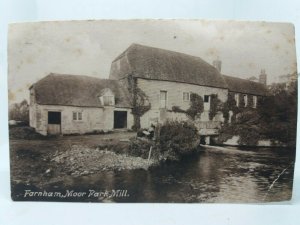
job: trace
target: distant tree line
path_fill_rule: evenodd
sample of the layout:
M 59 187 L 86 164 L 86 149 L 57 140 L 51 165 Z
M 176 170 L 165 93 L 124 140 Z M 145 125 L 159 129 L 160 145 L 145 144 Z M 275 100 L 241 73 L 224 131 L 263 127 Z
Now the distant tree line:
M 23 101 L 19 103 L 15 103 L 10 106 L 9 109 L 9 120 L 13 120 L 20 121 L 27 123 L 29 123 L 29 105 L 27 101 L 28 100 L 23 100 Z

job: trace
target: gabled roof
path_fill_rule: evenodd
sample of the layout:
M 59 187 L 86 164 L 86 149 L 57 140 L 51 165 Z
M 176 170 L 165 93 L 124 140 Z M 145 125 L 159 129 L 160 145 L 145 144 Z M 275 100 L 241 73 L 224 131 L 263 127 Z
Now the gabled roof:
M 234 92 L 242 93 L 247 94 L 259 95 L 264 96 L 268 95 L 268 91 L 265 85 L 255 82 L 248 80 L 230 76 L 224 75 L 223 76 L 228 86 L 229 91 Z
M 228 88 L 223 78 L 216 68 L 206 62 L 199 57 L 189 55 L 177 52 L 136 44 L 132 44 L 131 46 L 116 58 L 113 62 L 115 62 L 124 57 L 126 58 L 125 62 L 129 64 L 127 66 L 121 65 L 121 66 L 118 72 L 111 70 L 110 78 L 116 79 L 120 79 L 130 74 L 136 77 L 148 79 L 180 82 L 222 88 Z
M 114 93 L 115 97 L 115 107 L 130 107 L 129 98 L 129 94 L 126 88 L 120 85 L 120 84 L 117 80 L 101 79 L 93 77 L 78 75 L 54 74 L 53 73 L 40 80 L 31 86 L 35 91 L 36 101 L 38 104 L 51 105 L 81 106 L 90 107 L 102 107 L 99 97 L 105 88 L 109 88 Z

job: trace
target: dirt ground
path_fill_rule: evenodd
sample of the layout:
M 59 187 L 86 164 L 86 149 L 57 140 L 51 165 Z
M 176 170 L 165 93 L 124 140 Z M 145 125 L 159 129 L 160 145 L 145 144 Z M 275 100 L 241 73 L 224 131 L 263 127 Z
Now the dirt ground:
M 124 148 L 129 143 L 129 139 L 136 136 L 136 133 L 121 131 L 108 134 L 90 135 L 66 136 L 62 136 L 47 138 L 38 138 L 29 140 L 21 139 L 10 139 L 10 147 L 11 169 L 12 185 L 16 184 L 33 185 L 42 187 L 51 183 L 62 180 L 64 176 L 70 176 L 73 171 L 69 170 L 66 170 L 64 162 L 70 162 L 69 157 L 73 157 L 73 161 L 81 161 L 87 168 L 81 167 L 74 163 L 74 169 L 77 169 L 77 175 L 82 175 L 86 174 L 89 168 L 87 162 L 92 161 L 90 154 L 97 154 L 99 160 L 99 165 L 102 165 L 100 158 L 107 159 L 109 154 L 111 162 L 115 159 L 124 164 L 125 164 L 124 168 L 128 168 L 128 161 L 135 166 L 137 165 L 130 161 L 132 157 L 128 157 L 129 160 L 125 157 L 120 159 L 119 155 L 122 155 L 122 147 Z M 113 154 L 107 150 L 107 147 L 112 145 L 116 148 L 121 147 L 117 150 L 119 154 Z M 80 148 L 84 150 L 79 154 L 81 158 L 78 157 L 76 152 Z M 114 169 L 109 167 L 106 164 L 106 168 Z M 93 174 L 95 171 L 94 167 Z

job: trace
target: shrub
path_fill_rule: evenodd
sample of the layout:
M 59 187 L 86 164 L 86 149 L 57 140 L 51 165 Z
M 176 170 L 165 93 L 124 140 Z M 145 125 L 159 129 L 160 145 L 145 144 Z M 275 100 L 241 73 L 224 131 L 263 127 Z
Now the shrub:
M 175 159 L 187 154 L 193 153 L 196 149 L 199 143 L 199 137 L 197 129 L 193 124 L 185 121 L 168 121 L 157 129 L 157 139 L 161 154 L 167 154 L 167 158 L 169 157 Z
M 186 111 L 182 109 L 178 106 L 173 106 L 172 108 L 172 112 L 181 113 L 186 113 Z

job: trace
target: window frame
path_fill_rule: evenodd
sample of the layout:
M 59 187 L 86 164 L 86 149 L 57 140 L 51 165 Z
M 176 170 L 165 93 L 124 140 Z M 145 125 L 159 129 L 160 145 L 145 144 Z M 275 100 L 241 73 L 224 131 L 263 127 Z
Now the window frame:
M 72 120 L 75 121 L 82 121 L 83 119 L 83 113 L 79 111 L 73 111 L 72 114 Z
M 257 108 L 257 96 L 253 96 L 253 108 Z
M 190 102 L 190 94 L 192 93 L 188 92 L 183 92 L 183 101 L 186 102 Z M 188 99 L 185 99 L 185 95 L 187 98 Z
M 112 95 L 104 95 L 103 98 L 103 105 L 106 106 L 113 106 L 115 104 L 114 101 L 114 96 Z M 107 101 L 109 104 L 104 104 L 106 103 L 106 99 L 110 99 Z
M 236 101 L 236 106 L 239 107 L 240 100 L 240 96 L 239 93 L 235 93 L 234 95 L 235 103 Z
M 203 102 L 204 103 L 210 103 L 211 96 L 209 95 L 204 95 Z M 208 99 L 208 101 L 205 100 L 206 96 Z
M 246 94 L 243 95 L 244 101 L 244 107 L 247 107 L 248 105 L 248 95 Z

